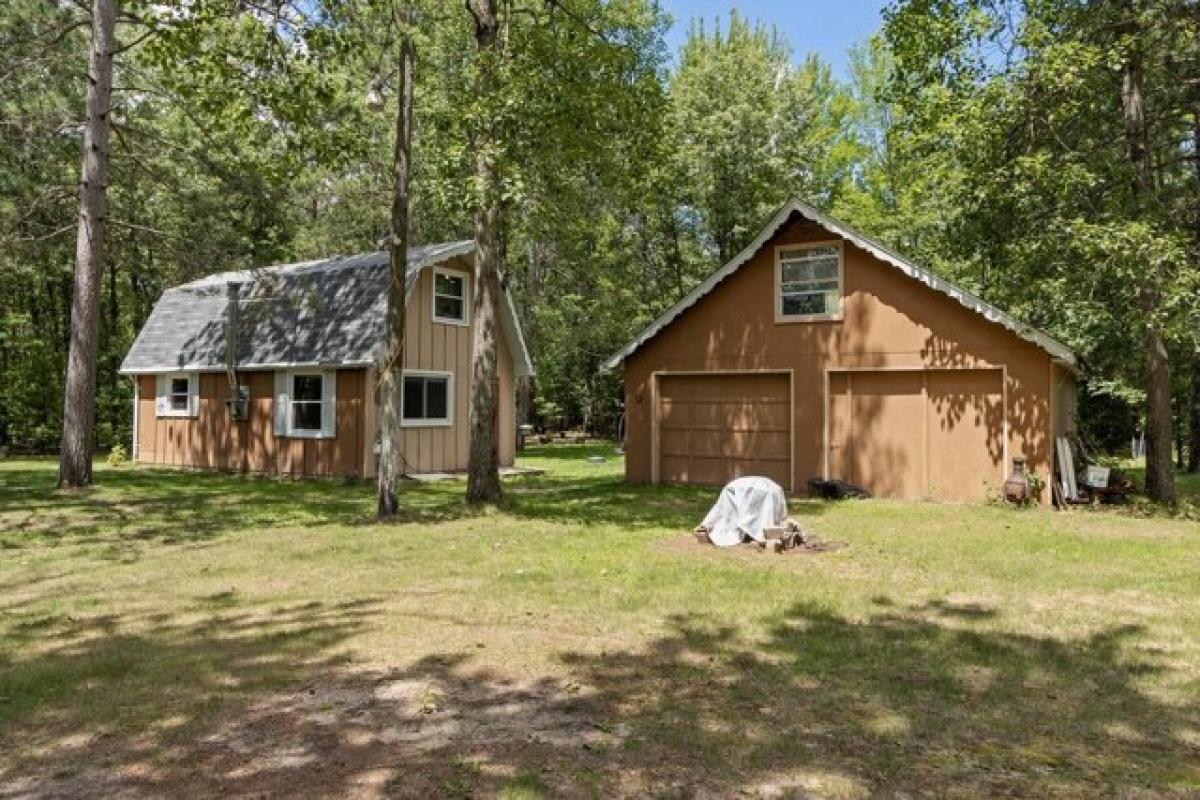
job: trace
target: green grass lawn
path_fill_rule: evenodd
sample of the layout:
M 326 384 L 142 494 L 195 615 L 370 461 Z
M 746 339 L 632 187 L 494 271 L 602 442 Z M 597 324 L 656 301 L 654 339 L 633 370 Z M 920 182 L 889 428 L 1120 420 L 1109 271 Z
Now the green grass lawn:
M 711 488 L 627 486 L 612 448 L 567 446 L 532 449 L 521 463 L 546 468 L 546 476 L 508 480 L 503 506 L 474 514 L 461 505 L 462 483 L 414 485 L 403 495 L 408 517 L 400 524 L 373 523 L 373 487 L 354 483 L 271 480 L 99 466 L 96 490 L 80 495 L 55 492 L 55 463 L 36 460 L 0 461 L 0 796 L 362 796 L 461 797 L 753 796 L 1184 796 L 1200 792 L 1200 524 L 1178 516 L 868 501 L 834 504 L 795 500 L 791 509 L 820 539 L 847 544 L 836 552 L 774 554 L 700 546 L 688 534 L 716 494 Z

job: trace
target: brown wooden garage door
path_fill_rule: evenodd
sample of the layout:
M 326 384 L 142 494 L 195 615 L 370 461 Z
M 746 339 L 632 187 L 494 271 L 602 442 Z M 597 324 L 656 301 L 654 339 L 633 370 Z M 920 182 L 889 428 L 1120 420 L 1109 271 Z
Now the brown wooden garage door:
M 736 477 L 758 475 L 771 478 L 785 488 L 791 488 L 791 391 L 789 374 L 661 375 L 657 377 L 659 481 L 721 485 Z
M 864 487 L 877 496 L 961 500 L 984 499 L 988 487 L 997 488 L 1003 482 L 1004 436 L 1002 373 L 998 370 L 929 370 L 831 373 L 829 408 L 829 475 Z

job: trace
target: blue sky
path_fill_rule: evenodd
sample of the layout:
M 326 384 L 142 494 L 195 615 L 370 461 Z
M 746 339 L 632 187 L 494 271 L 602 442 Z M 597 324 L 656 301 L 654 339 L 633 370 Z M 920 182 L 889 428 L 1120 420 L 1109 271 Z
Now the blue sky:
M 748 18 L 775 25 L 790 43 L 797 59 L 814 50 L 832 64 L 837 74 L 845 76 L 846 52 L 849 47 L 863 40 L 878 29 L 882 22 L 880 12 L 886 0 L 660 0 L 662 7 L 676 19 L 668 37 L 668 44 L 674 57 L 685 38 L 691 19 L 702 16 L 708 25 L 717 17 L 725 18 L 735 6 L 739 13 Z

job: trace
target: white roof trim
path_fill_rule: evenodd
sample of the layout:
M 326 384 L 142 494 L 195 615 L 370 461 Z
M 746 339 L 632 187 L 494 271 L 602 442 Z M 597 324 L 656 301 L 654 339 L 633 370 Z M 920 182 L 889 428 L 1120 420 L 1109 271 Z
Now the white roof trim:
M 338 369 L 357 368 L 373 366 L 376 361 L 350 361 L 348 362 L 289 362 L 267 363 L 241 363 L 237 365 L 237 371 L 296 369 L 302 368 L 313 369 Z M 188 372 L 207 373 L 224 373 L 228 370 L 225 366 L 201 365 L 184 365 L 166 368 L 142 369 L 120 369 L 118 374 L 129 376 L 167 374 Z
M 502 312 L 509 320 L 515 333 L 516 347 L 513 354 L 516 377 L 531 377 L 535 375 L 534 367 L 523 334 L 515 304 L 509 291 L 505 287 L 504 294 L 506 302 Z
M 619 352 L 602 365 L 601 371 L 606 372 L 617 368 L 629 356 L 711 291 L 715 286 L 746 263 L 772 238 L 793 213 L 798 213 L 830 232 L 841 237 L 912 278 L 948 296 L 992 322 L 999 324 L 1044 350 L 1058 363 L 1077 371 L 1077 358 L 1072 350 L 1048 335 L 1020 321 L 963 289 L 918 266 L 851 228 L 823 214 L 812 206 L 794 198 L 781 209 L 759 235 L 735 257 L 711 275 L 674 306 L 654 321 Z

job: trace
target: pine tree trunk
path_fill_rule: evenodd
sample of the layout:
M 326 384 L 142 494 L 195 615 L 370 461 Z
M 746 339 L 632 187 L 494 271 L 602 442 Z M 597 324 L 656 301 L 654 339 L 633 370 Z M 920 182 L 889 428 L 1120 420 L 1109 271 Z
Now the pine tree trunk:
M 468 468 L 467 501 L 473 504 L 495 502 L 500 499 L 498 420 L 499 385 L 497 363 L 497 309 L 500 290 L 500 257 L 501 191 L 497 149 L 500 143 L 492 120 L 486 115 L 477 121 L 474 139 L 476 155 L 475 171 L 482 197 L 475 216 L 475 272 L 473 302 L 472 370 L 470 396 L 470 444 Z M 480 109 L 490 106 L 498 86 L 497 65 L 499 56 L 497 44 L 498 23 L 497 0 L 468 0 L 467 7 L 475 21 L 476 57 L 475 97 Z
M 1192 363 L 1192 380 L 1189 411 L 1189 440 L 1187 470 L 1191 473 L 1200 473 L 1200 339 L 1196 340 Z M 1194 211 L 1194 237 L 1192 258 L 1200 262 L 1200 159 L 1195 159 L 1194 164 L 1196 181 L 1193 197 L 1197 199 Z M 1200 153 L 1200 107 L 1193 112 L 1193 141 L 1194 153 Z
M 1175 499 L 1174 464 L 1172 458 L 1172 422 L 1170 366 L 1165 337 L 1158 319 L 1161 303 L 1161 292 L 1156 276 L 1148 270 L 1143 273 L 1138 295 L 1145 322 L 1143 337 L 1147 370 L 1146 491 L 1151 498 L 1164 503 L 1173 503 Z M 1122 70 L 1121 102 L 1126 131 L 1128 156 L 1134 172 L 1132 190 L 1135 207 L 1139 213 L 1151 197 L 1154 190 L 1142 91 L 1143 83 L 1143 60 L 1140 41 L 1142 33 L 1133 3 L 1125 3 L 1125 12 L 1128 16 L 1124 28 L 1131 42 Z
M 116 10 L 115 0 L 93 0 L 91 49 L 89 62 L 80 192 L 80 216 L 77 238 L 74 292 L 71 303 L 71 315 L 60 461 L 59 486 L 75 488 L 89 486 L 92 482 L 92 456 L 95 422 L 99 304 L 104 262 L 104 232 L 107 207 L 107 191 Z
M 1190 473 L 1200 473 L 1200 346 L 1193 355 L 1191 395 L 1190 400 L 1190 427 L 1189 452 L 1187 468 Z
M 401 44 L 394 158 L 394 186 L 392 210 L 385 348 L 380 368 L 377 396 L 380 437 L 380 455 L 377 473 L 377 514 L 380 519 L 393 518 L 399 513 L 398 488 L 403 475 L 402 426 L 403 402 L 403 374 L 406 316 L 406 283 L 409 237 L 409 194 L 415 50 L 410 30 L 405 30 L 401 38 Z M 404 22 L 411 25 L 411 16 Z

